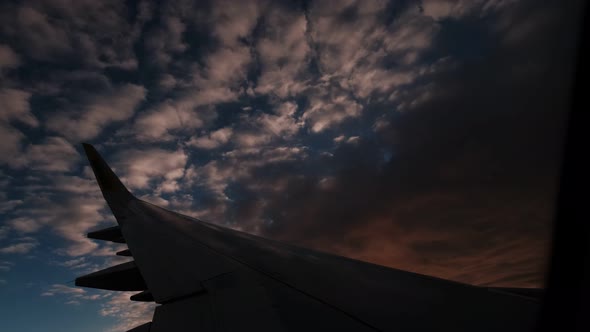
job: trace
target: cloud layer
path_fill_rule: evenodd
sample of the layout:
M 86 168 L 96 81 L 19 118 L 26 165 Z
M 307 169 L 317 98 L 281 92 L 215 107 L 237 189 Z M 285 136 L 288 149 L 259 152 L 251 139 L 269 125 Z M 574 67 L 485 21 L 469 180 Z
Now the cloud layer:
M 82 154 L 81 141 L 93 142 L 136 196 L 177 211 L 245 231 L 372 262 L 474 284 L 535 287 L 543 284 L 572 66 L 580 2 L 492 1 L 309 1 L 281 3 L 269 1 L 202 2 L 34 1 L 25 4 L 1 3 L 0 103 L 0 255 L 15 258 L 52 248 L 58 268 L 89 272 L 115 260 L 108 259 L 119 247 L 88 240 L 85 233 L 114 223 Z M 121 331 L 150 318 L 151 307 L 140 305 L 127 311 L 128 294 L 98 296 L 57 284 L 45 289 L 44 296 L 62 295 L 73 305 L 95 300 L 104 304 L 101 315 L 119 320 Z M 9 264 L 1 264 L 2 273 L 11 273 Z

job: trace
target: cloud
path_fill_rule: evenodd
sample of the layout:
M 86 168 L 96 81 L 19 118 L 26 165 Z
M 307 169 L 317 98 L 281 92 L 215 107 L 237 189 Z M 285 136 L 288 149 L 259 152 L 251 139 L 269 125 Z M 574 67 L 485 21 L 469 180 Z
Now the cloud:
M 289 138 L 298 133 L 298 132 L 303 125 L 303 122 L 296 118 L 297 106 L 294 102 L 283 102 L 275 109 L 274 114 L 268 114 L 266 113 L 259 116 L 256 120 L 261 127 L 261 129 L 269 132 L 277 137 L 284 138 Z
M 0 34 L 8 45 L 0 49 L 4 94 L 11 105 L 0 117 L 0 162 L 9 167 L 1 175 L 3 208 L 10 214 L 0 229 L 0 239 L 22 232 L 52 231 L 64 241 L 48 244 L 59 248 L 55 252 L 65 256 L 59 267 L 91 272 L 101 268 L 96 259 L 110 263 L 117 245 L 88 240 L 84 233 L 114 223 L 88 167 L 79 168 L 79 155 L 72 144 L 81 139 L 105 139 L 104 149 L 115 170 L 138 196 L 177 211 L 268 237 L 389 266 L 475 284 L 541 286 L 550 221 L 562 123 L 558 110 L 564 110 L 572 59 L 566 54 L 572 47 L 574 21 L 556 7 L 498 1 L 425 2 L 422 10 L 413 2 L 317 1 L 298 6 L 268 2 L 216 2 L 198 8 L 195 4 L 141 3 L 128 12 L 124 2 L 32 2 L 26 6 L 0 4 Z M 103 315 L 120 320 L 123 331 L 150 319 L 153 308 L 129 306 L 128 294 L 102 297 L 89 293 L 67 293 L 64 303 L 104 299 Z M 0 250 L 19 251 L 36 241 L 14 240 Z M 88 254 L 90 258 L 69 257 Z
M 21 155 L 12 161 L 13 165 L 18 168 L 27 167 L 32 170 L 52 172 L 64 172 L 71 171 L 73 167 L 79 160 L 79 155 L 75 148 L 66 140 L 60 137 L 52 137 L 50 136 L 45 138 L 44 142 L 40 144 L 31 144 L 26 147 Z
M 25 137 L 22 132 L 16 129 L 9 125 L 0 122 L 0 141 L 4 142 L 0 146 L 0 163 L 5 164 L 11 164 L 15 158 L 18 158 L 21 148 L 21 140 Z
M 223 1 L 214 1 L 209 18 L 209 22 L 213 27 L 213 34 L 225 45 L 232 46 L 239 43 L 240 38 L 247 38 L 253 31 L 259 18 L 267 5 L 267 1 L 247 1 L 236 3 L 232 1 L 225 0 Z
M 338 144 L 341 143 L 356 144 L 359 142 L 360 138 L 359 136 L 352 136 L 348 137 L 344 135 L 340 135 L 334 138 L 333 139 L 334 143 Z
M 196 84 L 201 87 L 218 86 L 230 87 L 240 83 L 240 81 L 245 80 L 247 67 L 251 60 L 250 48 L 243 46 L 236 46 L 231 48 L 225 47 L 219 49 L 206 57 L 205 62 L 205 68 L 195 76 L 195 80 Z
M 0 203 L 0 213 L 5 213 L 13 209 L 19 205 L 22 204 L 22 200 L 9 200 Z
M 212 96 L 206 96 L 202 93 L 194 97 L 187 97 L 174 100 L 166 100 L 152 109 L 138 116 L 134 128 L 136 137 L 142 141 L 167 140 L 173 139 L 178 131 L 186 131 L 191 134 L 194 129 L 203 127 L 207 122 L 211 120 L 213 114 L 210 108 L 205 106 L 206 102 Z M 205 100 L 198 100 L 201 98 L 205 98 Z
M 442 0 L 424 0 L 421 5 L 424 14 L 438 20 L 451 18 L 456 19 L 466 16 L 472 15 L 483 16 L 492 12 L 502 10 L 518 2 L 514 0 L 503 1 L 501 0 L 480 0 L 472 1 L 462 0 L 458 1 Z
M 10 220 L 7 224 L 13 229 L 19 232 L 24 233 L 32 233 L 37 231 L 43 226 L 40 222 L 28 217 L 21 217 Z
M 172 57 L 176 54 L 184 52 L 188 48 L 188 44 L 183 41 L 183 35 L 186 29 L 186 25 L 182 22 L 181 18 L 167 15 L 160 18 L 161 24 L 156 28 L 151 31 L 145 41 L 145 46 L 148 52 L 153 55 L 152 61 L 159 66 L 164 67 L 168 65 L 172 61 Z
M 565 47 L 559 49 L 564 61 L 550 62 L 543 43 L 497 48 L 487 56 L 466 62 L 439 55 L 433 50 L 446 27 L 437 20 L 420 14 L 417 8 L 401 8 L 400 16 L 385 28 L 379 13 L 386 10 L 356 3 L 340 5 L 336 15 L 323 14 L 315 7 L 311 7 L 306 30 L 312 64 L 318 59 L 320 76 L 317 80 L 297 77 L 292 79 L 306 82 L 305 96 L 282 113 L 277 107 L 289 93 L 268 92 L 273 106 L 264 111 L 258 106 L 233 121 L 232 150 L 221 152 L 223 157 L 188 166 L 185 175 L 187 188 L 198 188 L 203 205 L 191 200 L 184 209 L 198 215 L 227 221 L 238 220 L 240 228 L 268 236 L 391 266 L 476 284 L 541 285 L 544 262 L 542 250 L 547 244 L 559 143 L 549 137 L 560 137 L 560 117 L 556 112 L 565 98 L 562 83 L 566 82 Z M 513 69 L 520 56 L 542 65 L 524 75 L 515 73 Z M 298 127 L 301 120 L 316 134 L 310 139 L 300 134 Z M 551 101 L 534 92 L 545 91 L 549 97 L 553 88 L 560 97 Z M 331 150 L 327 152 L 317 148 L 326 136 Z M 545 35 L 552 30 L 536 25 L 538 35 Z M 300 141 L 313 142 L 308 149 L 295 144 Z M 340 35 L 335 27 L 352 24 Z M 363 123 L 374 130 L 364 136 Z M 548 33 L 555 42 L 562 39 L 555 33 Z M 550 83 L 540 77 L 555 77 Z M 541 124 L 539 114 L 548 115 Z M 331 139 L 337 142 L 355 144 L 332 144 Z M 172 208 L 177 203 L 166 200 Z M 435 59 L 426 62 L 427 54 Z M 275 222 L 264 224 L 269 217 Z M 336 133 L 322 135 L 331 129 Z
M 335 126 L 350 118 L 360 117 L 361 113 L 363 107 L 344 92 L 336 91 L 332 93 L 325 92 L 317 95 L 310 96 L 310 106 L 305 112 L 301 118 L 310 126 L 312 133 L 318 133 Z
M 336 137 L 332 140 L 336 143 L 339 143 L 346 140 L 346 136 L 344 135 L 340 135 Z
M 234 139 L 235 144 L 241 147 L 251 148 L 255 147 L 262 146 L 270 142 L 271 138 L 268 134 L 261 132 L 246 131 L 242 131 L 235 134 Z
M 107 219 L 109 215 L 104 214 L 105 203 L 97 187 L 91 187 L 89 179 L 81 179 L 75 176 L 58 176 L 53 179 L 53 183 L 47 188 L 42 190 L 34 189 L 34 193 L 26 194 L 23 204 L 26 208 L 13 212 L 18 217 L 12 221 L 12 226 L 18 230 L 34 232 L 48 227 L 64 239 L 67 240 L 65 248 L 60 248 L 59 253 L 72 256 L 84 255 L 91 253 L 98 253 L 99 246 L 85 236 L 88 231 Z M 87 187 L 88 191 L 82 191 L 71 185 L 77 183 Z
M 60 265 L 68 268 L 77 269 L 87 266 L 86 259 L 85 257 L 79 257 L 79 258 L 68 260 L 60 263 Z
M 39 125 L 37 118 L 31 113 L 29 102 L 31 95 L 31 93 L 25 91 L 14 89 L 0 89 L 0 98 L 3 102 L 3 108 L 1 113 L 0 111 L 0 121 L 6 123 L 12 121 L 16 121 L 29 125 L 27 126 L 35 127 Z
M 123 181 L 132 189 L 146 189 L 150 188 L 150 184 L 154 184 L 153 188 L 156 193 L 163 192 L 173 192 L 179 189 L 179 181 L 184 175 L 188 157 L 187 153 L 181 149 L 175 151 L 171 151 L 160 149 L 152 149 L 148 150 L 129 150 L 125 151 L 118 156 L 119 162 L 115 164 L 122 169 Z
M 17 243 L 1 248 L 0 249 L 0 254 L 24 254 L 28 253 L 40 244 L 36 239 L 28 237 L 22 238 L 16 239 Z
M 135 293 L 131 292 L 117 292 L 111 296 L 109 300 L 104 304 L 102 306 L 100 313 L 103 316 L 116 318 L 119 321 L 109 330 L 118 332 L 126 331 L 147 322 L 151 321 L 156 305 L 155 303 L 131 301 L 128 298 Z
M 232 127 L 225 127 L 212 132 L 205 136 L 191 138 L 187 143 L 188 146 L 195 147 L 202 149 L 213 149 L 217 148 L 221 146 L 229 141 L 233 133 Z
M 59 284 L 53 284 L 49 289 L 41 294 L 41 296 L 45 296 L 66 295 L 70 295 L 85 294 L 86 292 L 84 289 L 76 287 L 70 287 L 65 285 Z
M 0 18 L 5 23 L 0 31 L 8 41 L 16 45 L 26 56 L 36 60 L 59 64 L 68 63 L 91 68 L 104 68 L 115 67 L 125 69 L 132 69 L 137 67 L 137 61 L 134 54 L 133 46 L 147 18 L 142 6 L 138 6 L 137 14 L 132 24 L 128 19 L 126 5 L 115 1 L 98 2 L 84 1 L 63 1 L 57 2 L 33 1 L 25 5 L 3 4 Z M 126 34 L 120 33 L 127 30 Z
M 71 287 L 61 284 L 53 284 L 45 291 L 39 295 L 43 297 L 48 297 L 59 296 L 65 299 L 64 302 L 65 304 L 76 305 L 81 305 L 83 301 L 92 301 L 103 300 L 111 296 L 110 292 L 105 291 L 101 290 L 95 290 L 91 291 L 96 294 L 88 293 L 88 291 L 78 287 Z
M 0 44 L 0 71 L 6 68 L 10 69 L 18 67 L 21 63 L 21 61 L 19 57 L 9 46 Z
M 135 110 L 138 106 L 146 97 L 146 89 L 141 86 L 127 83 L 122 85 L 113 87 L 106 92 L 90 96 L 80 105 L 81 111 L 77 112 L 60 113 L 55 116 L 48 119 L 47 127 L 54 131 L 74 140 L 86 140 L 91 139 L 99 135 L 106 126 L 116 122 L 120 122 L 128 119 L 133 115 Z
M 255 89 L 256 93 L 263 94 L 273 94 L 283 99 L 289 97 L 296 96 L 303 92 L 308 85 L 309 75 L 305 74 L 309 63 L 311 50 L 307 40 L 307 31 L 308 27 L 307 20 L 303 12 L 295 12 L 276 6 L 271 9 L 265 17 L 267 24 L 261 38 L 257 40 L 256 49 L 261 71 Z
M 360 138 L 359 136 L 352 136 L 350 137 L 345 141 L 349 144 L 357 144 L 359 142 Z

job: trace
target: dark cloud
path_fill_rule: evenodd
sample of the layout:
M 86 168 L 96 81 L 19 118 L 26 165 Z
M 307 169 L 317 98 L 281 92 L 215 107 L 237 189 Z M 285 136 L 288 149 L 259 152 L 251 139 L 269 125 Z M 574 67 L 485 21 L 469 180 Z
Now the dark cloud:
M 529 14 L 538 19 L 519 43 L 506 42 L 506 32 L 490 31 L 490 38 L 498 46 L 484 58 L 469 59 L 433 75 L 428 83 L 433 92 L 429 98 L 401 114 L 391 111 L 380 119 L 388 124 L 371 139 L 359 140 L 358 144 L 341 146 L 332 152 L 333 157 L 306 160 L 307 168 L 298 167 L 298 162 L 262 166 L 253 170 L 253 176 L 241 180 L 242 185 L 261 188 L 282 182 L 281 190 L 272 195 L 253 191 L 240 200 L 236 211 L 243 220 L 264 219 L 263 234 L 390 265 L 473 283 L 497 283 L 506 285 L 537 286 L 542 283 L 555 197 L 564 124 L 573 59 L 570 50 L 575 46 L 575 12 L 552 6 L 532 9 L 530 2 L 514 7 L 511 19 L 515 22 L 530 20 Z M 472 267 L 485 256 L 486 264 L 477 270 Z M 385 253 L 389 250 L 404 252 L 406 256 Z M 386 162 L 384 151 L 394 158 Z M 493 249 L 508 247 L 504 252 Z

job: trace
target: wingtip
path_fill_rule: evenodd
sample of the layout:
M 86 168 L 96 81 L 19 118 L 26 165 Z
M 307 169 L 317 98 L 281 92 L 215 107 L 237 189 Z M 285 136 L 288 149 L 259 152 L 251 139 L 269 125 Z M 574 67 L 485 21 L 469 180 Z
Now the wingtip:
M 127 189 L 94 147 L 88 143 L 82 143 L 85 152 L 100 187 L 104 195 L 106 192 L 113 193 L 115 192 L 124 194 L 128 197 L 133 197 L 131 193 Z
M 91 161 L 95 160 L 99 158 L 99 155 L 97 151 L 94 147 L 94 146 L 88 143 L 82 143 L 83 148 L 88 159 Z

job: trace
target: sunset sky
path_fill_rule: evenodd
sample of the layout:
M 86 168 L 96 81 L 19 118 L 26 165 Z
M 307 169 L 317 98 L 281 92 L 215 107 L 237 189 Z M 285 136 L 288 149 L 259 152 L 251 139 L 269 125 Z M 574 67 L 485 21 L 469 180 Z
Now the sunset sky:
M 153 305 L 128 301 L 129 294 L 76 288 L 72 281 L 78 276 L 124 261 L 113 254 L 125 246 L 88 240 L 85 233 L 115 224 L 82 151 L 81 142 L 93 143 L 136 196 L 169 209 L 232 228 L 352 258 L 477 285 L 542 287 L 548 251 L 578 26 L 579 1 L 444 0 L 404 1 L 163 1 L 32 0 L 0 2 L 0 331 L 123 331 L 151 318 Z

